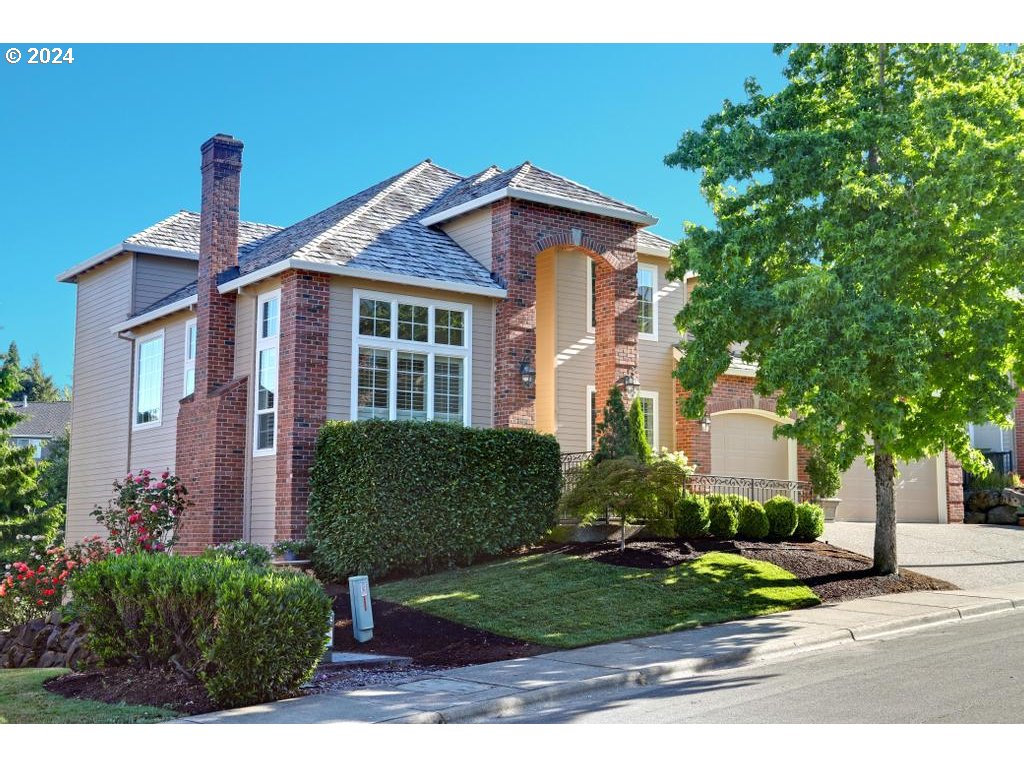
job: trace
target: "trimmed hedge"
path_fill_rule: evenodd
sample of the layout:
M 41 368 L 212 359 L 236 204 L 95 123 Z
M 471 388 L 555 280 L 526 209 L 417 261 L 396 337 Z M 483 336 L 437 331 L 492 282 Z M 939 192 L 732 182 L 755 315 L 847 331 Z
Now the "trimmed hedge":
M 555 437 L 526 430 L 469 428 L 445 423 L 372 421 L 328 422 L 320 431 L 311 479 L 309 538 L 314 544 L 313 561 L 319 571 L 337 580 L 356 573 L 378 576 L 399 569 L 420 573 L 469 563 L 481 555 L 491 555 L 538 540 L 555 525 L 561 486 L 560 451 Z
M 737 510 L 739 505 L 736 500 L 743 501 L 738 497 L 713 494 L 708 496 L 709 522 L 709 534 L 714 538 L 727 540 L 736 537 L 738 522 Z
M 769 538 L 780 541 L 791 537 L 796 528 L 798 519 L 797 515 L 796 504 L 792 499 L 779 495 L 766 502 L 764 508 L 768 518 L 769 526 Z
M 808 502 L 797 504 L 796 509 L 798 520 L 793 537 L 799 541 L 814 541 L 824 533 L 824 512 L 821 506 Z
M 708 533 L 710 521 L 709 507 L 707 499 L 703 495 L 685 494 L 676 507 L 676 532 L 679 537 L 686 539 L 693 539 L 705 537 Z
M 130 664 L 152 667 L 171 666 L 201 681 L 215 702 L 222 707 L 235 707 L 275 700 L 296 692 L 300 685 L 311 678 L 326 646 L 331 602 L 318 583 L 306 574 L 258 568 L 228 557 L 199 558 L 148 554 L 112 557 L 89 565 L 72 580 L 74 613 L 88 628 L 90 647 L 106 664 Z
M 759 502 L 746 500 L 740 507 L 738 515 L 738 535 L 741 539 L 750 540 L 760 540 L 767 537 L 770 529 L 767 515 L 763 506 Z

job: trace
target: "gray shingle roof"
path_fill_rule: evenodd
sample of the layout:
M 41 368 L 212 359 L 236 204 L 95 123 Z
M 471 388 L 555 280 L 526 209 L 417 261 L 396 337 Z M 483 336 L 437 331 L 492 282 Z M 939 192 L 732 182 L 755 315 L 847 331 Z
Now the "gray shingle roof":
M 135 245 L 184 251 L 198 254 L 200 247 L 200 215 L 195 212 L 183 210 L 131 236 L 124 241 L 126 246 Z M 254 247 L 271 235 L 279 231 L 281 227 L 253 222 L 241 221 L 239 225 L 239 249 L 241 254 Z
M 491 168 L 479 175 L 475 181 L 472 177 L 452 190 L 426 212 L 425 217 L 466 204 L 492 193 L 507 189 L 521 190 L 598 206 L 625 214 L 652 218 L 649 213 L 566 178 L 535 166 L 528 161 L 510 170 L 488 174 Z
M 10 433 L 12 437 L 53 437 L 61 435 L 70 423 L 72 405 L 70 401 L 47 402 L 28 402 L 26 406 L 20 401 L 13 401 L 12 404 L 16 413 L 24 418 L 13 426 Z
M 141 316 L 184 299 L 197 295 L 197 280 L 192 282 L 180 288 L 166 296 L 139 310 L 129 315 L 129 319 Z
M 646 248 L 669 249 L 676 244 L 672 241 L 645 229 L 639 229 L 637 235 L 637 244 L 638 248 Z
M 358 269 L 474 286 L 499 287 L 486 269 L 442 231 L 424 226 L 420 221 L 424 212 L 463 178 L 438 166 L 428 160 L 359 193 L 276 234 L 240 257 L 238 275 L 245 275 L 286 258 L 294 258 L 316 263 L 328 263 Z

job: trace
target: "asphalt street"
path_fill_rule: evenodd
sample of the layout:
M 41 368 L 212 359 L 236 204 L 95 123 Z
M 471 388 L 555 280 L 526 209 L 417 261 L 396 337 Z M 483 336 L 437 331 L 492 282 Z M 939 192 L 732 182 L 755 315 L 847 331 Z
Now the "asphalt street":
M 478 722 L 574 723 L 1024 723 L 1024 611 L 1015 611 L 842 646 L 837 648 L 649 686 L 620 688 L 531 708 L 515 716 Z

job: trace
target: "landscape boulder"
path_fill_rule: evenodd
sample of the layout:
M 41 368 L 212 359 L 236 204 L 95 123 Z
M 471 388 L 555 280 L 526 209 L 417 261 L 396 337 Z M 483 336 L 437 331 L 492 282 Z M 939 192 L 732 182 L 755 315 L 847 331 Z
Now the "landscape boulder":
M 0 633 L 0 668 L 53 667 L 85 668 L 98 661 L 85 644 L 85 630 L 80 622 L 62 622 L 59 611 L 53 611 L 45 618 L 37 618 Z

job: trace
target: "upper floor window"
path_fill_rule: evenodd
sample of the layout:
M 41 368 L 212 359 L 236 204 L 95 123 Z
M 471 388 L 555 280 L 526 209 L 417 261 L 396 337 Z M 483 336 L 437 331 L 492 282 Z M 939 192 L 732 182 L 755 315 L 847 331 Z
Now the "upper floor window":
M 254 420 L 254 454 L 259 455 L 272 454 L 276 448 L 276 424 L 278 381 L 278 352 L 280 312 L 280 291 L 275 291 L 260 296 L 258 300 L 258 328 L 256 348 L 256 361 L 255 384 L 256 388 Z
M 637 311 L 638 333 L 643 337 L 657 338 L 657 327 L 655 307 L 655 300 L 657 288 L 657 268 L 653 266 L 639 266 L 637 270 Z
M 354 297 L 357 332 L 353 340 L 352 414 L 354 419 L 431 420 L 469 424 L 470 307 L 428 300 L 357 291 Z
M 197 328 L 196 319 L 186 322 L 185 331 L 184 370 L 184 375 L 183 396 L 187 396 L 193 394 L 195 389 L 195 364 L 197 345 Z
M 164 341 L 163 330 L 155 334 L 140 338 L 136 343 L 135 402 L 133 423 L 135 427 L 158 426 L 161 420 L 162 388 L 163 378 L 163 345 Z

